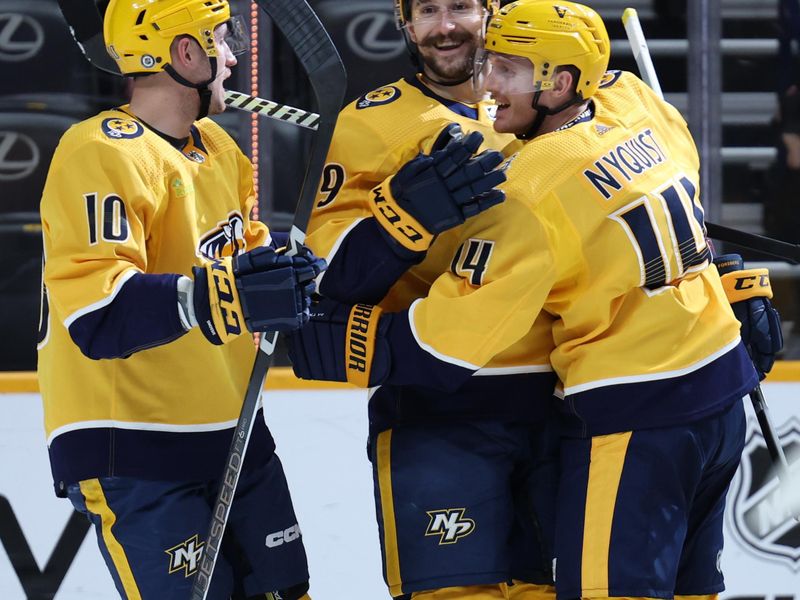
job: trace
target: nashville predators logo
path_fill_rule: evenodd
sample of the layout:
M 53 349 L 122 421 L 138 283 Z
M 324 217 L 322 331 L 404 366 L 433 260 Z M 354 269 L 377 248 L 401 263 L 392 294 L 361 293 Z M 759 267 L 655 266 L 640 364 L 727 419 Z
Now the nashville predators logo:
M 186 157 L 195 162 L 201 164 L 205 162 L 206 158 L 202 153 L 194 149 L 189 150 L 185 150 L 182 152 Z
M 464 518 L 465 508 L 458 508 L 456 509 L 450 509 L 427 511 L 430 520 L 425 535 L 430 536 L 438 535 L 440 537 L 438 545 L 454 544 L 460 539 L 472 533 L 475 529 L 475 524 L 474 520 L 468 518 Z
M 599 88 L 604 89 L 613 86 L 620 77 L 622 75 L 622 71 L 616 70 L 610 70 L 605 72 L 601 79 L 599 84 Z
M 169 575 L 183 569 L 185 577 L 190 577 L 196 572 L 202 553 L 204 542 L 199 542 L 198 534 L 165 551 L 170 556 L 169 565 Z
M 372 91 L 366 94 L 359 99 L 356 105 L 356 109 L 362 109 L 374 106 L 382 105 L 390 103 L 394 101 L 400 97 L 401 93 L 400 89 L 394 86 L 387 86 Z
M 237 212 L 232 212 L 226 221 L 219 222 L 216 228 L 202 237 L 199 246 L 199 254 L 210 259 L 237 255 L 245 250 L 246 246 L 244 238 L 244 220 L 241 214 Z
M 131 139 L 141 136 L 144 131 L 143 126 L 135 120 L 120 118 L 109 118 L 102 121 L 102 131 L 108 137 L 115 139 Z

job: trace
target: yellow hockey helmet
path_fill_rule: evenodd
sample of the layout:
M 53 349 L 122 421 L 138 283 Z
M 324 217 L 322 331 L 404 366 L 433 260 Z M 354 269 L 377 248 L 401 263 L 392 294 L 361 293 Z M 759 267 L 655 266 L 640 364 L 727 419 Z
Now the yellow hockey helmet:
M 534 71 L 531 91 L 540 91 L 552 88 L 551 78 L 556 68 L 572 65 L 581 71 L 575 90 L 585 100 L 596 92 L 608 65 L 610 53 L 610 41 L 604 24 L 600 16 L 589 7 L 568 1 L 557 2 L 540 0 L 518 0 L 503 7 L 489 22 L 485 40 L 486 51 L 529 58 L 534 67 Z
M 217 58 L 217 48 L 214 37 L 214 29 L 231 18 L 228 0 L 111 0 L 104 16 L 104 38 L 108 52 L 117 63 L 122 74 L 129 75 L 161 72 L 170 60 L 170 48 L 175 37 L 188 34 L 198 42 L 209 58 Z

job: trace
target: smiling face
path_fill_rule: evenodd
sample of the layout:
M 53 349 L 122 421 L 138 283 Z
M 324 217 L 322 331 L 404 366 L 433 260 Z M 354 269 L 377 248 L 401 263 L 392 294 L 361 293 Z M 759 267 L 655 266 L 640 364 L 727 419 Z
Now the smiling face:
M 462 81 L 470 76 L 475 52 L 482 43 L 482 30 L 486 12 L 481 2 L 477 0 L 414 0 L 411 9 L 411 18 L 407 26 L 410 38 L 415 43 L 426 74 L 432 75 L 435 80 L 445 83 Z
M 486 88 L 497 104 L 497 111 L 494 129 L 499 132 L 506 133 L 522 134 L 526 132 L 538 113 L 532 106 L 534 94 L 534 66 L 527 58 L 496 53 L 490 53 L 488 57 L 485 82 Z

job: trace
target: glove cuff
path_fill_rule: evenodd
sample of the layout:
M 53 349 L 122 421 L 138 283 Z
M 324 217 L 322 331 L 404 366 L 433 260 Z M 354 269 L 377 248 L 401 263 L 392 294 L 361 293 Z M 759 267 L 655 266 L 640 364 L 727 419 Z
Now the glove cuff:
M 234 277 L 231 256 L 219 259 L 213 259 L 202 267 L 195 267 L 193 271 L 195 278 L 195 285 L 193 303 L 198 325 L 207 339 L 217 345 L 227 343 L 239 336 L 244 330 L 244 318 Z
M 413 217 L 399 206 L 391 189 L 391 176 L 385 180 L 379 185 L 371 190 L 370 207 L 375 218 L 388 234 L 402 246 L 409 250 L 416 252 L 426 252 L 435 237 Z
M 350 311 L 347 324 L 345 346 L 345 370 L 347 381 L 355 386 L 364 388 L 369 386 L 370 374 L 375 353 L 375 343 L 382 309 L 377 306 L 362 304 L 356 304 Z
M 768 270 L 764 268 L 758 269 L 739 270 L 723 274 L 720 278 L 728 300 L 731 304 L 757 297 L 773 298 Z

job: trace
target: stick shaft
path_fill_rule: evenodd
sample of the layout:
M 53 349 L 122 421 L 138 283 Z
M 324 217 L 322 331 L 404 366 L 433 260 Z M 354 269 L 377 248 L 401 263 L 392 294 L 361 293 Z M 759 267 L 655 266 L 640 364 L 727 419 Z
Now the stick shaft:
M 648 84 L 659 97 L 663 99 L 663 94 L 660 85 L 643 32 L 637 11 L 632 8 L 627 8 L 624 12 L 622 18 L 625 30 L 636 62 L 643 80 Z
M 237 109 L 262 115 L 272 119 L 314 130 L 318 130 L 320 115 L 306 110 L 293 107 L 273 101 L 235 91 L 227 90 L 225 94 L 225 101 L 226 105 Z

